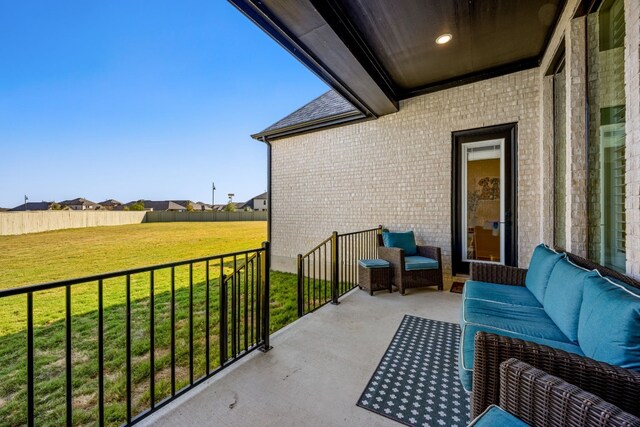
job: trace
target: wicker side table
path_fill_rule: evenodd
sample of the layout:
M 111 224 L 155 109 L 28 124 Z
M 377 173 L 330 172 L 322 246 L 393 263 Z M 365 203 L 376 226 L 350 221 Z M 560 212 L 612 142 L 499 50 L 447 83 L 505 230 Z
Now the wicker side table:
M 373 291 L 384 290 L 388 290 L 391 294 L 392 290 L 391 277 L 391 266 L 389 262 L 379 259 L 361 259 L 358 264 L 358 270 L 359 284 L 360 288 L 368 290 L 370 295 L 373 295 Z

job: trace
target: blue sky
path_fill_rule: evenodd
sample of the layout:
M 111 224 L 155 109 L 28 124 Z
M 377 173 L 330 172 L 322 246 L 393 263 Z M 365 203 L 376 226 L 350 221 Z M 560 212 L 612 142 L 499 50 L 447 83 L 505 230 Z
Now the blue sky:
M 125 202 L 138 199 L 187 199 L 211 202 L 211 181 L 216 183 L 216 203 L 225 202 L 227 193 L 236 193 L 235 201 L 243 201 L 266 190 L 266 147 L 249 137 L 326 91 L 327 86 L 225 0 L 140 1 L 122 0 L 99 1 L 31 0 L 0 2 L 0 207 L 12 207 L 21 203 L 25 194 L 33 201 L 84 197 L 97 202 L 110 197 Z

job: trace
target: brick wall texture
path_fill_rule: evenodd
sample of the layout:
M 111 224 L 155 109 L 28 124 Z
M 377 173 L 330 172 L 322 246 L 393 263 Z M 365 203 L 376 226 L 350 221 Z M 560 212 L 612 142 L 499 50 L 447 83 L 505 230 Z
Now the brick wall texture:
M 540 78 L 538 70 L 534 69 L 401 101 L 400 112 L 374 120 L 275 141 L 272 145 L 272 244 L 274 256 L 291 258 L 310 249 L 334 231 L 344 232 L 367 228 L 381 224 L 393 230 L 413 229 L 419 242 L 442 247 L 447 270 L 450 274 L 451 250 L 451 189 L 452 131 L 463 130 L 514 122 L 518 123 L 518 220 L 519 263 L 526 265 L 533 247 L 539 242 L 540 218 L 538 211 L 540 192 L 539 181 L 539 110 Z
M 442 247 L 446 277 L 451 275 L 451 236 L 452 132 L 508 123 L 517 122 L 517 150 L 518 266 L 527 267 L 533 248 L 542 241 L 551 243 L 553 222 L 551 166 L 552 155 L 552 117 L 548 110 L 554 106 L 547 98 L 553 89 L 545 71 L 564 37 L 567 47 L 567 158 L 571 159 L 567 172 L 567 244 L 578 253 L 585 254 L 587 249 L 585 116 L 585 19 L 568 20 L 579 2 L 570 0 L 542 63 L 544 67 L 519 72 L 402 101 L 399 112 L 377 119 L 278 140 L 272 142 L 272 244 L 275 269 L 294 270 L 296 254 L 306 252 L 335 231 L 346 232 L 382 225 L 393 230 L 414 230 L 419 242 Z M 625 56 L 625 87 L 627 103 L 627 231 L 628 271 L 640 277 L 640 1 L 626 0 L 627 34 Z

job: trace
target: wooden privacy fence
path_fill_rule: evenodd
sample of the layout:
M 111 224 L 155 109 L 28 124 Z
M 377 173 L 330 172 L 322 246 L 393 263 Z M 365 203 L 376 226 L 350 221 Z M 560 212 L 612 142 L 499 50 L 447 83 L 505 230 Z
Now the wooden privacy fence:
M 146 222 L 209 222 L 248 221 L 267 221 L 267 211 L 239 211 L 235 212 L 213 211 L 181 212 L 167 211 L 159 211 L 155 212 L 147 212 L 146 218 Z

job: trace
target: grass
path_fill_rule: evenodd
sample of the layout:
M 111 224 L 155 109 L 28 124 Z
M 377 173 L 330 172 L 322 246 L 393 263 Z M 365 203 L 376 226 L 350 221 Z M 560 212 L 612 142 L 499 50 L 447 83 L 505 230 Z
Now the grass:
M 29 235 L 0 237 L 0 287 L 5 288 L 40 282 L 57 280 L 259 247 L 265 236 L 266 224 L 262 222 L 236 223 L 166 223 L 56 231 Z M 37 293 L 34 297 L 35 401 L 36 425 L 59 425 L 65 418 L 65 352 L 64 289 Z M 98 395 L 97 283 L 89 283 L 72 287 L 73 424 L 91 425 L 96 424 Z M 176 360 L 175 377 L 177 390 L 189 384 L 189 334 L 193 330 L 193 374 L 196 379 L 206 372 L 206 265 L 194 264 L 192 274 L 187 266 L 175 268 L 175 324 Z M 25 296 L 4 298 L 0 305 L 0 425 L 21 425 L 26 423 L 26 331 Z M 118 425 L 126 421 L 126 356 L 125 352 L 126 284 L 124 277 L 104 280 L 104 364 L 106 425 Z M 150 278 L 148 273 L 131 276 L 131 304 L 133 416 L 148 408 L 151 401 L 149 383 L 151 375 L 150 352 Z M 159 401 L 171 394 L 171 313 L 170 270 L 159 270 L 154 277 L 154 358 L 155 402 Z M 295 275 L 271 272 L 271 332 L 297 319 Z M 237 346 L 239 351 L 257 342 L 256 330 L 255 294 L 248 285 L 244 288 L 242 275 L 236 288 L 238 312 L 248 314 L 239 318 Z M 209 334 L 210 370 L 220 364 L 219 319 L 220 264 L 210 266 Z M 189 323 L 189 300 L 193 299 L 193 329 Z M 233 273 L 233 265 L 227 261 L 222 267 L 225 274 Z M 193 294 L 189 286 L 190 273 L 193 278 Z M 233 314 L 230 307 L 226 313 L 230 319 Z M 227 356 L 232 357 L 230 341 Z

